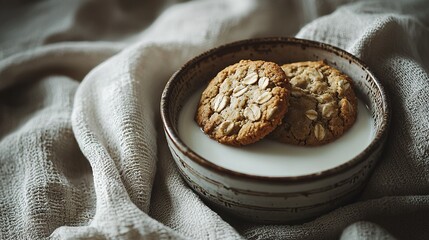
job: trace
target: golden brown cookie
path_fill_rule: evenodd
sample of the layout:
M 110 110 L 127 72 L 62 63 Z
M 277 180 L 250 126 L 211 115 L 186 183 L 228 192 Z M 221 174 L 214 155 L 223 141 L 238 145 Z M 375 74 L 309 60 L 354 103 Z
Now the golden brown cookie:
M 221 143 L 236 146 L 244 145 L 256 142 L 266 136 L 279 125 L 287 110 L 288 104 L 287 100 L 290 87 L 283 70 L 276 64 L 271 62 L 243 60 L 230 66 L 219 72 L 210 82 L 207 87 L 203 92 L 196 113 L 195 120 L 207 135 Z
M 290 81 L 292 87 L 289 102 L 290 103 L 288 112 L 285 116 L 282 124 L 273 131 L 270 137 L 282 142 L 291 144 L 312 146 L 324 144 L 332 141 L 338 138 L 354 124 L 357 116 L 357 99 L 353 90 L 352 81 L 349 77 L 336 69 L 326 64 L 322 61 L 316 62 L 301 62 L 282 65 L 282 67 Z

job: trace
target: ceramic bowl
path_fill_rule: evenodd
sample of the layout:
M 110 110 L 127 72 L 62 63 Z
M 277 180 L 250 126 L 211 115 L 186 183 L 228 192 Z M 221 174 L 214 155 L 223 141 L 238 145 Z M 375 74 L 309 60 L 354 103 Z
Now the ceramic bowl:
M 385 92 L 379 81 L 363 62 L 354 56 L 338 48 L 319 42 L 293 38 L 264 38 L 245 40 L 224 45 L 210 50 L 190 60 L 170 78 L 163 92 L 161 102 L 161 116 L 169 148 L 180 173 L 192 189 L 200 195 L 202 199 L 215 209 L 223 213 L 228 213 L 243 219 L 268 223 L 290 223 L 306 221 L 336 208 L 353 200 L 363 188 L 380 156 L 387 136 L 390 114 Z M 367 146 L 355 156 L 345 160 L 342 164 L 308 174 L 291 176 L 251 174 L 227 168 L 201 156 L 193 149 L 186 145 L 178 131 L 179 114 L 188 98 L 196 91 L 207 84 L 220 70 L 243 59 L 274 61 L 279 64 L 302 61 L 321 60 L 349 75 L 354 81 L 354 88 L 359 98 L 367 107 L 372 118 L 372 136 Z

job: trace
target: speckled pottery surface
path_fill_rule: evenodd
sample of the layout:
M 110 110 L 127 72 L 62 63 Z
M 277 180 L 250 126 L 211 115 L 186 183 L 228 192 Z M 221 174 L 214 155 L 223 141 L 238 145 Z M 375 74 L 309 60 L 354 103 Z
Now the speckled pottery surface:
M 363 188 L 380 156 L 386 139 L 390 116 L 388 102 L 383 88 L 365 64 L 354 56 L 342 50 L 323 43 L 293 38 L 265 38 L 246 40 L 232 43 L 210 50 L 192 59 L 173 75 L 165 87 L 161 101 L 161 115 L 169 148 L 180 172 L 188 184 L 208 203 L 216 209 L 249 220 L 270 223 L 290 223 L 306 221 L 336 208 L 352 200 Z M 178 132 L 178 117 L 184 103 L 195 91 L 203 86 L 221 70 L 227 66 L 242 59 L 263 60 L 275 62 L 280 64 L 293 62 L 322 60 L 350 76 L 354 81 L 355 92 L 368 108 L 373 120 L 373 136 L 368 146 L 354 157 L 346 160 L 343 164 L 309 174 L 290 176 L 259 174 L 255 173 L 251 174 L 229 169 L 205 159 L 184 143 Z

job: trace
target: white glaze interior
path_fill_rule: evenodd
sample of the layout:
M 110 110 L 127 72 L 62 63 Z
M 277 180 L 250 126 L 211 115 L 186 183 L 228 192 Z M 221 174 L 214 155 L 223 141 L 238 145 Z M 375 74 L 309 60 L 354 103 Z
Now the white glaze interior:
M 179 117 L 178 126 L 179 135 L 185 144 L 195 152 L 206 159 L 224 168 L 232 170 L 237 172 L 261 176 L 280 177 L 297 176 L 311 174 L 330 169 L 340 165 L 346 162 L 354 157 L 364 150 L 370 143 L 374 135 L 372 118 L 362 101 L 359 101 L 358 113 L 358 119 L 352 128 L 336 141 L 322 146 L 314 147 L 309 147 L 288 145 L 265 139 L 257 143 L 238 148 L 220 144 L 210 138 L 203 133 L 194 120 L 194 116 L 196 108 L 202 89 L 200 89 L 185 103 Z

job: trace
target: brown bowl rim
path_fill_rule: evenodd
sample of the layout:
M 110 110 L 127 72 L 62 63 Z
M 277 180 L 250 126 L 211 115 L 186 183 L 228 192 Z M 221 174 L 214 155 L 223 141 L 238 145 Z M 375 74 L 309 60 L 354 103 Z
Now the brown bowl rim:
M 264 38 L 255 38 L 242 40 L 224 44 L 206 51 L 196 56 L 187 62 L 177 71 L 172 75 L 166 84 L 162 93 L 160 105 L 162 123 L 165 132 L 171 140 L 172 143 L 185 155 L 190 159 L 201 166 L 212 170 L 221 175 L 225 175 L 229 177 L 248 180 L 280 183 L 286 183 L 303 182 L 316 180 L 342 173 L 365 161 L 370 155 L 384 143 L 387 136 L 390 123 L 390 108 L 387 95 L 383 87 L 379 81 L 364 62 L 355 56 L 337 47 L 324 43 L 311 40 L 289 37 L 268 37 Z M 310 174 L 295 176 L 265 176 L 242 173 L 219 166 L 205 159 L 193 151 L 181 140 L 170 119 L 168 108 L 170 101 L 169 93 L 174 80 L 184 71 L 190 68 L 198 62 L 208 58 L 212 55 L 220 51 L 226 51 L 230 48 L 241 46 L 248 44 L 270 44 L 270 43 L 293 44 L 300 45 L 305 48 L 310 47 L 328 51 L 355 63 L 363 69 L 374 81 L 381 94 L 384 111 L 381 126 L 379 130 L 369 145 L 355 157 L 344 163 L 333 168 Z

